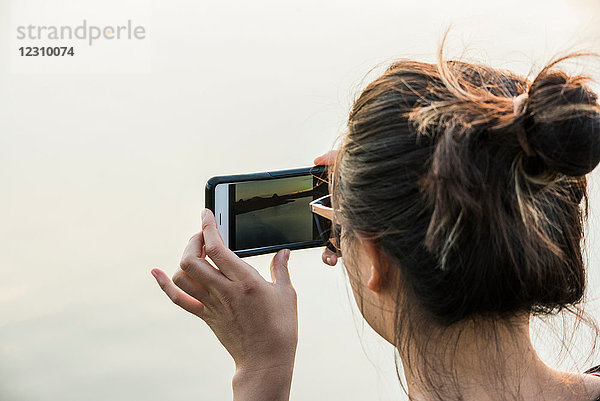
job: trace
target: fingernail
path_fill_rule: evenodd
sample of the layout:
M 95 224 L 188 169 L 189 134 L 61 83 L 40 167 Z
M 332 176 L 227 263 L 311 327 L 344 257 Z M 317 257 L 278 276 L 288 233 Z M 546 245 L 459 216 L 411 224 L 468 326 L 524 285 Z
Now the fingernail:
M 206 217 L 208 216 L 208 209 L 204 209 L 201 214 L 201 216 L 203 220 L 207 218 Z
M 326 260 L 327 264 L 331 264 L 331 257 L 327 257 Z
M 158 274 L 155 270 L 151 270 L 151 273 L 155 279 L 158 279 Z

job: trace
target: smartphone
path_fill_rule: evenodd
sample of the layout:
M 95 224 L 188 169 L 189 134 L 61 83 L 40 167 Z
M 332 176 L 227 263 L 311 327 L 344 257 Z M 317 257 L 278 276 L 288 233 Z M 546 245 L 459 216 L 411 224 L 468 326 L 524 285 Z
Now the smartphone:
M 275 252 L 282 249 L 302 249 L 326 245 L 321 237 L 314 217 L 310 209 L 309 203 L 328 194 L 329 190 L 328 183 L 327 168 L 322 166 L 239 175 L 212 177 L 206 185 L 206 207 L 214 213 L 221 236 L 226 245 L 240 257 L 244 257 Z

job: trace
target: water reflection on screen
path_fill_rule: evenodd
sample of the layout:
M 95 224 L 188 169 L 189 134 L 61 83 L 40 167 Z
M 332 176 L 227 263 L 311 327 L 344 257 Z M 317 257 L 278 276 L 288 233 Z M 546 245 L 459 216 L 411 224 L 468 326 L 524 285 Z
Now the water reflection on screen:
M 313 199 L 313 176 L 302 176 L 273 180 L 257 181 L 235 184 L 235 202 L 233 208 L 235 223 L 235 250 L 248 249 L 299 242 L 313 241 L 313 220 L 308 205 Z

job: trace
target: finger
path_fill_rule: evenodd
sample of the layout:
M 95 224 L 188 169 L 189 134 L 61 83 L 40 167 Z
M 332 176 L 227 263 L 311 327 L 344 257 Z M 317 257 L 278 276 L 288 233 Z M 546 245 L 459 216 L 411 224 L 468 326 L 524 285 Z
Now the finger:
M 204 304 L 207 304 L 209 301 L 209 293 L 206 288 L 186 274 L 182 269 L 178 269 L 173 276 L 172 280 L 174 284 L 186 293 L 193 297 Z
M 335 149 L 328 152 L 318 157 L 314 160 L 314 164 L 317 165 L 332 165 L 335 161 L 336 158 L 339 151 L 339 150 Z
M 271 262 L 270 268 L 271 272 L 271 277 L 274 284 L 285 285 L 291 285 L 291 281 L 288 268 L 288 263 L 290 254 L 290 250 L 286 249 L 278 252 L 273 258 Z
M 210 288 L 224 285 L 228 280 L 220 271 L 212 266 L 209 262 L 204 259 L 206 255 L 205 250 L 204 237 L 203 232 L 193 235 L 184 251 L 180 265 L 180 267 L 187 275 L 207 288 Z
M 204 233 L 200 232 L 193 235 L 188 242 L 188 245 L 193 242 L 194 248 L 190 248 L 194 251 L 194 255 L 199 258 L 204 258 L 206 257 L 206 253 L 204 247 L 204 239 L 203 234 Z
M 159 269 L 152 269 L 152 274 L 155 278 L 161 288 L 171 300 L 174 303 L 183 309 L 201 318 L 204 318 L 206 308 L 201 302 L 195 299 L 178 288 L 173 283 L 165 273 Z
M 214 262 L 221 272 L 231 280 L 239 281 L 245 277 L 254 269 L 245 263 L 232 251 L 226 247 L 218 231 L 215 218 L 213 214 L 209 209 L 205 209 L 202 214 L 202 228 L 205 244 L 204 243 L 206 255 Z
M 326 247 L 322 254 L 322 259 L 324 263 L 330 266 L 335 266 L 337 262 L 337 255 Z

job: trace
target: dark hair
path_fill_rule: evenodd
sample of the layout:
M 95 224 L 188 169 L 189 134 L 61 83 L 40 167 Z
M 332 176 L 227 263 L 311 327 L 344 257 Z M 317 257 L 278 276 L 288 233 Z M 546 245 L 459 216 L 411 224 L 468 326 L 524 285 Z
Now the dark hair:
M 333 174 L 333 200 L 343 235 L 368 234 L 397 267 L 411 292 L 425 312 L 434 320 L 446 326 L 466 318 L 478 316 L 510 316 L 521 313 L 551 313 L 579 303 L 584 295 L 586 276 L 581 244 L 587 211 L 586 175 L 600 160 L 600 110 L 596 95 L 586 86 L 587 76 L 570 76 L 555 68 L 560 59 L 544 68 L 532 82 L 514 73 L 485 66 L 456 61 L 442 61 L 438 65 L 411 61 L 398 61 L 364 90 L 353 105 Z M 523 106 L 515 110 L 514 97 L 527 94 Z

